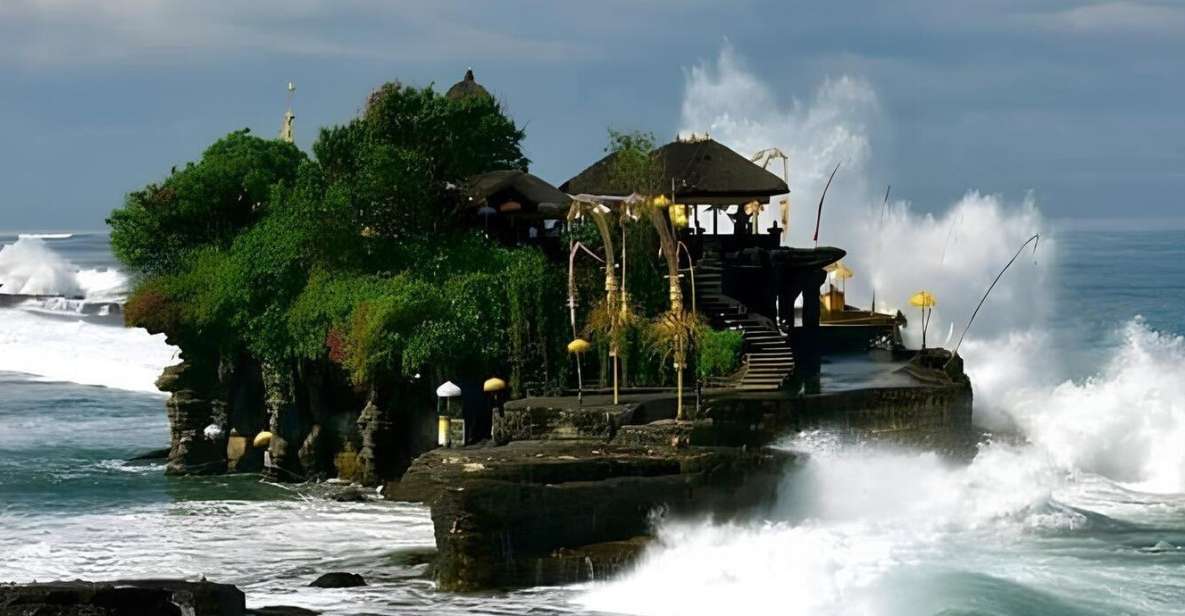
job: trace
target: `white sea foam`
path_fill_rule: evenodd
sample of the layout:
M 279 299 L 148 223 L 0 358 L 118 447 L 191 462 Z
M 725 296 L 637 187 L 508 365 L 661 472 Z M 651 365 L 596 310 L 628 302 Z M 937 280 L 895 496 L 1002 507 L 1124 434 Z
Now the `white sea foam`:
M 165 366 L 176 362 L 176 349 L 166 344 L 163 335 L 149 335 L 145 330 L 48 317 L 24 311 L 18 308 L 0 309 L 0 371 L 25 373 L 48 379 L 137 391 L 157 392 L 154 383 Z
M 934 455 L 879 449 L 813 449 L 803 469 L 787 478 L 779 511 L 763 522 L 671 521 L 660 526 L 658 544 L 650 549 L 636 570 L 618 580 L 592 586 L 578 602 L 594 610 L 651 615 L 743 613 L 769 613 L 771 605 L 783 614 L 892 614 L 933 613 L 905 597 L 932 599 L 942 593 L 941 576 L 961 569 L 1000 577 L 998 584 L 1021 583 L 1032 570 L 1054 577 L 1065 589 L 1089 587 L 1089 575 L 1059 571 L 1066 563 L 1057 555 L 1032 551 L 1033 536 L 1085 528 L 1093 522 L 1058 499 L 1075 498 L 1080 486 L 1033 449 L 988 445 L 970 466 L 951 466 Z
M 748 70 L 732 48 L 726 45 L 715 62 L 702 64 L 690 70 L 682 108 L 681 133 L 707 133 L 746 156 L 774 145 L 790 155 L 791 217 L 790 245 L 811 246 L 819 197 L 836 163 L 841 163 L 823 210 L 819 244 L 843 247 L 850 253 L 844 260 L 857 274 L 846 283 L 850 303 L 869 307 L 875 293 L 878 310 L 890 312 L 900 309 L 911 319 L 905 333 L 908 344 L 920 346 L 920 314 L 906 302 L 917 290 L 928 289 L 939 299 L 929 328 L 931 345 L 953 329 L 955 339 L 990 281 L 1028 237 L 1045 230 L 1045 223 L 1030 195 L 1011 203 L 1003 197 L 972 190 L 941 214 L 921 213 L 901 194 L 882 208 L 884 185 L 892 182 L 890 177 L 873 179 L 873 136 L 881 119 L 879 98 L 869 82 L 849 75 L 825 80 L 808 100 L 781 101 L 766 84 Z M 992 294 L 989 306 L 977 319 L 974 333 L 989 336 L 1040 323 L 1048 308 L 1039 290 L 1055 250 L 1046 237 L 1038 259 L 1028 258 L 1017 263 Z M 762 228 L 770 226 L 778 215 L 776 204 L 762 214 Z M 774 160 L 769 170 L 781 174 L 780 162 Z
M 75 235 L 71 233 L 20 233 L 17 238 L 26 239 L 34 239 L 55 240 L 70 239 Z
M 0 370 L 30 374 L 47 379 L 139 391 L 156 392 L 154 383 L 162 368 L 175 360 L 176 350 L 165 343 L 163 335 L 153 336 L 142 330 L 88 322 L 82 316 L 102 316 L 112 309 L 107 305 L 92 311 L 85 310 L 85 303 L 121 303 L 127 294 L 127 276 L 114 269 L 81 270 L 50 248 L 42 238 L 22 236 L 17 242 L 0 248 L 0 292 L 11 294 L 65 296 L 47 300 L 35 301 L 0 309 Z
M 83 287 L 79 284 L 77 275 L 78 269 L 48 247 L 44 240 L 34 237 L 22 237 L 14 243 L 0 248 L 0 293 L 13 294 L 82 296 L 84 292 Z
M 1053 359 L 1043 349 L 1040 337 L 1017 335 L 1001 341 L 968 343 L 967 354 L 969 364 L 981 366 L 982 377 L 972 373 L 978 384 L 976 405 L 1006 415 L 1037 446 L 1048 452 L 1060 466 L 1098 473 L 1142 490 L 1177 493 L 1185 492 L 1185 393 L 1185 339 L 1152 331 L 1138 318 L 1124 325 L 1122 345 L 1112 351 L 1103 368 L 1092 378 L 1054 382 L 1044 374 L 1042 363 Z

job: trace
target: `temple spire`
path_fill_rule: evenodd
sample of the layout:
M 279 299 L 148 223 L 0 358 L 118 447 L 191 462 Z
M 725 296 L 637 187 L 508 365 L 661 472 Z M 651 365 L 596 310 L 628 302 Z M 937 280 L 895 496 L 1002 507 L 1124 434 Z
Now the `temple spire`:
M 295 116 L 292 110 L 292 102 L 295 90 L 294 82 L 288 82 L 288 100 L 287 109 L 284 115 L 282 127 L 280 133 L 280 139 L 288 143 L 294 143 L 294 122 Z

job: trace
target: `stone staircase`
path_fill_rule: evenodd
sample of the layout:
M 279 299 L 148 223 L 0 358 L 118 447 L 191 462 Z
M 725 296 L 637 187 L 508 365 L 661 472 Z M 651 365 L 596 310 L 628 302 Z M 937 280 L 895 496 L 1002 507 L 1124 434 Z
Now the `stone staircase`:
M 744 338 L 744 354 L 741 369 L 724 383 L 744 390 L 775 390 L 781 388 L 788 377 L 793 373 L 795 365 L 793 354 L 787 337 L 783 335 L 772 320 L 764 316 L 748 312 L 748 307 L 722 292 L 722 270 L 719 255 L 707 249 L 695 268 L 695 290 L 697 298 L 697 308 L 715 327 L 741 330 Z

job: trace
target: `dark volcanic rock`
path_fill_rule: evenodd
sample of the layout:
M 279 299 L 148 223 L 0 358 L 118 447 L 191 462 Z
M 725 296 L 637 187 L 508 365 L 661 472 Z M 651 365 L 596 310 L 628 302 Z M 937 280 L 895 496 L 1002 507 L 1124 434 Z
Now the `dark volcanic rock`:
M 177 365 L 166 367 L 156 383 L 158 389 L 172 394 L 166 404 L 167 413 L 170 421 L 171 443 L 166 473 L 176 475 L 199 474 L 220 474 L 226 471 L 227 466 L 225 437 L 207 438 L 205 430 L 209 425 L 226 426 L 225 407 L 220 402 L 216 368 L 210 362 L 186 359 Z
M 361 575 L 347 572 L 331 572 L 323 575 L 314 580 L 309 586 L 323 588 L 347 588 L 365 586 L 366 582 Z
M 303 495 L 316 498 L 338 502 L 364 502 L 369 501 L 374 490 L 365 490 L 357 485 L 334 481 L 302 485 L 298 491 Z
M 645 536 L 639 536 L 628 540 L 608 542 L 573 548 L 559 548 L 546 557 L 535 559 L 535 585 L 543 585 L 579 583 L 603 580 L 619 575 L 627 570 L 636 562 L 651 539 Z
M 247 612 L 247 616 L 318 616 L 321 612 L 299 607 L 289 606 L 267 606 L 259 608 L 253 609 Z
M 192 582 L 177 580 L 129 580 L 98 583 L 80 581 L 41 583 L 14 585 L 0 585 L 0 616 L 241 616 L 245 614 L 245 599 L 243 593 L 233 586 L 208 582 Z
M 761 449 L 690 447 L 631 447 L 552 440 L 515 442 L 500 448 L 436 450 L 420 457 L 399 484 L 389 486 L 390 498 L 416 497 L 431 503 L 438 553 L 436 579 L 440 590 L 469 590 L 582 581 L 624 568 L 641 547 L 631 539 L 649 534 L 655 510 L 671 514 L 710 513 L 725 517 L 773 502 L 785 466 L 795 459 L 791 453 Z

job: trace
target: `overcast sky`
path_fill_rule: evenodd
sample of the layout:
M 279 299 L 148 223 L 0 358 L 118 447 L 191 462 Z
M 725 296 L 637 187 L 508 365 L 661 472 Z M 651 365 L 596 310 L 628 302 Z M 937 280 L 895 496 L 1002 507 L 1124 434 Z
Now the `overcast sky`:
M 602 155 L 607 127 L 650 130 L 665 141 L 699 116 L 688 115 L 684 99 L 697 70 L 714 70 L 725 51 L 786 110 L 792 111 L 829 80 L 848 78 L 864 83 L 875 97 L 876 123 L 870 128 L 872 184 L 889 183 L 920 210 L 939 211 L 971 189 L 1022 199 L 1031 191 L 1045 216 L 1061 219 L 1137 219 L 1151 226 L 1185 220 L 1185 1 L 905 0 L 847 2 L 602 0 L 594 2 L 368 2 L 360 0 L 255 0 L 242 2 L 139 0 L 0 0 L 0 229 L 96 229 L 125 193 L 166 175 L 171 166 L 195 159 L 212 140 L 242 126 L 267 137 L 278 133 L 289 79 L 296 82 L 297 143 L 307 151 L 319 127 L 349 120 L 372 88 L 390 79 L 447 89 L 470 66 L 528 133 L 526 145 L 535 172 L 558 185 Z

